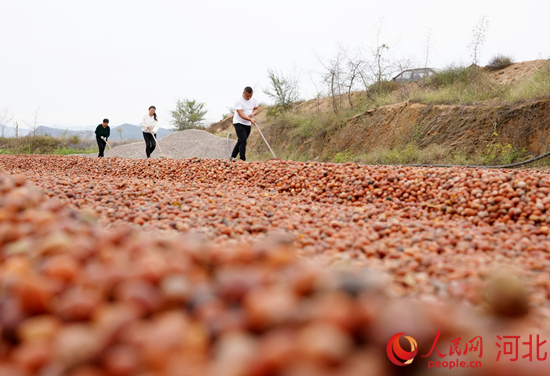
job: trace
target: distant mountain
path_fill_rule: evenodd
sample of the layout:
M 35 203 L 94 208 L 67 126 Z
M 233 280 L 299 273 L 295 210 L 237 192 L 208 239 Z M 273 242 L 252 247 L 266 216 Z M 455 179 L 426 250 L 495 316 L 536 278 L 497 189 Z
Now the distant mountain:
M 93 135 L 93 131 L 84 131 L 86 130 L 73 131 L 66 129 L 62 129 L 45 126 L 39 126 L 36 130 L 36 135 L 45 136 L 59 137 L 68 136 L 72 136 L 76 135 L 83 139 L 91 138 Z M 32 130 L 28 133 L 33 134 Z
M 55 137 L 72 136 L 76 135 L 81 139 L 95 139 L 95 127 L 87 127 L 91 130 L 75 130 L 63 129 L 45 126 L 39 126 L 36 130 L 36 135 L 45 135 Z M 110 139 L 118 141 L 135 140 L 142 140 L 143 138 L 141 127 L 136 125 L 126 123 L 115 127 L 111 127 L 111 132 Z M 4 137 L 15 137 L 15 128 L 11 127 L 5 127 L 4 132 Z M 157 134 L 157 138 L 159 139 L 171 133 L 171 131 L 164 128 L 160 128 Z M 32 130 L 18 128 L 18 137 L 24 136 L 28 134 L 33 134 Z M 121 128 L 121 132 L 117 130 Z
M 4 129 L 4 134 L 3 136 L 8 138 L 13 137 L 15 137 L 15 133 L 16 131 L 15 127 L 11 127 L 7 126 Z M 29 132 L 29 130 L 20 128 L 18 130 L 18 136 L 24 136 L 28 134 Z M 0 135 L 1 136 L 2 136 L 1 132 Z

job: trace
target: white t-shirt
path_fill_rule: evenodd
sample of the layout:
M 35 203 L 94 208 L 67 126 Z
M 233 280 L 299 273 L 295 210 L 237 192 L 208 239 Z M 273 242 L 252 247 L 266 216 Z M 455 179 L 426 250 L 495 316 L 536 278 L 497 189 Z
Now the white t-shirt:
M 235 111 L 233 119 L 233 123 L 242 123 L 240 124 L 251 126 L 251 122 L 240 117 L 237 112 L 239 109 L 243 111 L 244 115 L 248 116 L 252 114 L 253 110 L 258 106 L 256 99 L 253 97 L 251 99 L 247 100 L 241 96 L 236 102 L 235 105 Z
M 149 116 L 148 112 L 143 118 L 140 124 L 142 128 L 142 131 L 146 133 L 151 133 L 151 130 L 148 130 L 147 127 L 151 127 L 152 131 L 156 134 L 159 128 L 157 124 L 158 123 L 157 119 L 156 121 L 153 116 Z

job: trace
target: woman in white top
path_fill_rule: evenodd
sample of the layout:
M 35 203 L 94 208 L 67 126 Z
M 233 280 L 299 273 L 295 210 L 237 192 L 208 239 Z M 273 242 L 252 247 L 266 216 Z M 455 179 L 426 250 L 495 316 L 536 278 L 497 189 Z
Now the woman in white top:
M 149 106 L 149 112 L 143 118 L 140 125 L 141 125 L 144 139 L 146 144 L 146 153 L 148 159 L 152 153 L 156 147 L 156 143 L 153 135 L 157 132 L 159 128 L 157 124 L 157 116 L 155 112 L 157 107 L 153 106 Z

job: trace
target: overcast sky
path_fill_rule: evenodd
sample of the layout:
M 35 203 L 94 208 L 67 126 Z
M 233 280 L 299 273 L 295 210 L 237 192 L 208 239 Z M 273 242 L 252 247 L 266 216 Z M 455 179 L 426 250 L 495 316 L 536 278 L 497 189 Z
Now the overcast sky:
M 472 61 L 468 47 L 473 41 L 472 31 L 483 15 L 488 21 L 485 43 L 480 47 L 480 64 L 484 65 L 497 54 L 509 55 L 518 61 L 550 58 L 550 2 L 546 0 L 526 0 L 512 3 L 478 0 L 450 2 L 438 0 L 412 1 L 307 0 L 249 1 L 203 0 L 199 1 L 137 0 L 0 0 L 0 110 L 7 108 L 13 123 L 32 125 L 37 114 L 38 124 L 72 129 L 97 125 L 106 116 L 111 120 L 111 126 L 127 123 L 137 124 L 150 105 L 156 105 L 162 127 L 170 128 L 170 113 L 177 99 L 191 98 L 206 104 L 208 121 L 217 121 L 231 108 L 245 85 L 252 86 L 260 103 L 272 103 L 262 90 L 268 88 L 267 69 L 274 69 L 286 75 L 295 74 L 299 77 L 301 99 L 311 99 L 322 86 L 320 75 L 323 69 L 318 60 L 328 61 L 335 55 L 339 44 L 351 51 L 360 51 L 369 59 L 378 41 L 389 46 L 388 56 L 396 61 L 407 59 L 417 66 L 424 67 L 428 35 L 430 35 L 428 66 L 443 68 L 451 64 L 468 64 Z

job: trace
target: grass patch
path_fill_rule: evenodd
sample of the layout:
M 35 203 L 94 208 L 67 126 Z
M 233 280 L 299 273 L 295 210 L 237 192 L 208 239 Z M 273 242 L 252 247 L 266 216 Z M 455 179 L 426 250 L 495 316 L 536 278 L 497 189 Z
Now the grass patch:
M 77 136 L 63 137 L 39 136 L 28 135 L 23 137 L 13 138 L 0 138 L 0 153 L 5 154 L 54 154 L 59 155 L 78 154 L 98 152 L 98 147 L 89 141 L 83 142 Z
M 550 168 L 550 156 L 543 158 L 529 164 L 524 167 L 529 168 L 544 170 L 549 170 Z M 541 153 L 543 154 L 547 153 L 549 151 L 548 149 L 545 153 Z
M 427 80 L 424 84 L 410 93 L 409 100 L 426 104 L 467 104 L 495 99 L 511 102 L 533 99 L 541 99 L 550 98 L 550 61 L 546 61 L 538 71 L 531 77 L 515 85 L 503 85 L 492 82 L 477 66 L 461 67 L 451 66 Z M 503 66 L 507 64 L 506 58 L 502 57 L 501 61 L 492 62 L 496 66 Z
M 470 155 L 464 152 L 453 150 L 447 147 L 433 144 L 428 146 L 427 148 L 421 149 L 413 143 L 409 143 L 402 148 L 392 149 L 388 149 L 380 148 L 359 156 L 352 156 L 349 152 L 337 153 L 332 160 L 337 163 L 354 162 L 371 165 L 452 165 L 475 166 L 506 165 L 524 161 L 530 157 L 525 149 L 514 148 L 511 144 L 488 144 L 485 153 L 481 155 Z
M 395 164 L 405 165 L 406 164 L 441 164 L 449 158 L 449 150 L 440 145 L 433 144 L 424 149 L 420 149 L 415 143 L 408 143 L 403 148 L 393 149 L 388 149 L 382 148 L 376 149 L 366 154 L 359 156 L 355 161 L 364 164 L 378 165 Z
M 375 101 L 371 107 L 371 108 L 379 106 L 384 106 L 398 103 L 412 99 L 407 91 L 401 90 L 397 90 L 395 91 L 378 95 L 375 97 Z
M 342 152 L 335 155 L 332 160 L 339 163 L 352 162 L 371 165 L 455 165 L 472 166 L 477 165 L 481 166 L 486 165 L 505 165 L 519 162 L 527 159 L 530 157 L 525 149 L 514 148 L 511 144 L 489 143 L 485 152 L 481 155 L 469 155 L 462 151 L 457 151 L 448 147 L 432 144 L 423 149 L 419 148 L 415 143 L 408 143 L 402 148 L 389 149 L 381 148 L 373 150 L 369 153 L 358 156 L 353 156 L 347 151 Z
M 505 97 L 506 100 L 512 102 L 530 99 L 541 99 L 550 98 L 550 61 L 546 61 L 538 71 L 530 78 L 517 85 L 510 90 Z
M 456 66 L 451 66 L 429 78 L 416 92 L 411 95 L 411 99 L 427 104 L 467 104 L 501 97 L 507 92 L 508 88 L 492 82 L 482 73 L 481 69 L 475 66 L 466 67 Z
M 417 85 L 405 85 L 399 89 L 374 91 L 370 96 L 373 101 L 372 107 L 394 104 L 405 101 L 427 104 L 470 104 L 494 99 L 512 102 L 533 99 L 539 99 L 550 98 L 550 61 L 546 61 L 544 65 L 530 78 L 514 85 L 504 85 L 493 82 L 481 68 L 474 66 L 470 67 L 451 65 Z M 499 55 L 491 61 L 488 69 L 501 69 L 512 63 L 511 58 Z
M 54 149 L 52 153 L 52 154 L 59 155 L 83 154 L 99 153 L 99 149 L 96 147 L 89 147 L 85 149 L 66 148 L 62 148 Z
M 337 114 L 331 111 L 323 111 L 315 114 L 292 111 L 286 112 L 273 119 L 269 127 L 263 129 L 264 134 L 276 154 L 279 158 L 297 161 L 307 161 L 316 158 L 331 159 L 326 156 L 312 155 L 316 147 L 311 145 L 322 145 L 324 141 L 324 137 L 327 133 L 332 132 L 350 116 L 350 114 L 355 114 L 357 110 L 343 109 Z M 247 154 L 247 159 L 256 160 L 265 160 L 273 157 L 261 139 L 257 138 L 255 145 Z

